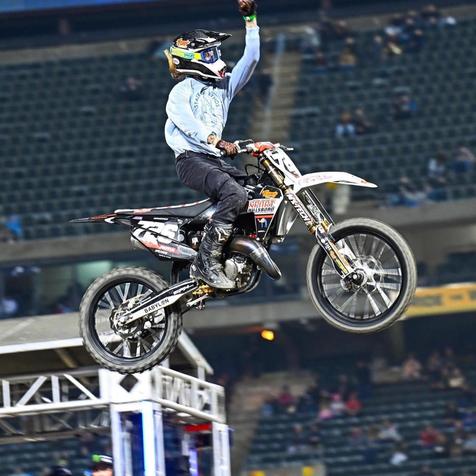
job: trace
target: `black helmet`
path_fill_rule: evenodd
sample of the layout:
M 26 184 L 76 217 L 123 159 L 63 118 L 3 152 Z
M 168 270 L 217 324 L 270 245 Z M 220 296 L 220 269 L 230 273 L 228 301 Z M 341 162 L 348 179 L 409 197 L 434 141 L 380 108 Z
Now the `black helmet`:
M 220 80 L 224 78 L 226 70 L 226 64 L 221 58 L 221 54 L 220 47 L 222 42 L 230 37 L 230 34 L 204 30 L 195 30 L 180 35 L 174 40 L 172 45 L 169 50 L 164 50 L 169 62 L 169 69 L 173 77 L 177 79 L 183 76 L 195 76 L 210 80 Z
M 113 468 L 113 460 L 110 456 L 104 455 L 95 454 L 93 455 L 92 456 L 92 470 L 95 471 L 99 471 Z

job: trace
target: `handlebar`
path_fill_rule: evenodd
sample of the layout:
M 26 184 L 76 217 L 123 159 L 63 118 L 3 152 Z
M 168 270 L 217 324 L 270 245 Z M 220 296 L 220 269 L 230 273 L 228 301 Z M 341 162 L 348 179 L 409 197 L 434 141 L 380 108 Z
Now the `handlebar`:
M 283 145 L 278 143 L 264 142 L 256 142 L 250 138 L 246 140 L 238 140 L 234 142 L 238 149 L 238 154 L 245 153 L 251 154 L 257 157 L 265 150 L 280 148 L 282 150 L 286 152 L 290 152 L 295 149 L 291 147 L 287 147 Z

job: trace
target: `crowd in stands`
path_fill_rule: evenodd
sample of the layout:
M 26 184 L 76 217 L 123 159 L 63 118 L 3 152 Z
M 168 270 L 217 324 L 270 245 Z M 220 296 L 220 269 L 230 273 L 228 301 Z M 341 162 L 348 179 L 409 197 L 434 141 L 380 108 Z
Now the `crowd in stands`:
M 376 383 L 373 376 L 372 365 L 360 360 L 352 374 L 340 374 L 334 384 L 323 384 L 317 375 L 314 384 L 299 396 L 293 395 L 288 387 L 284 386 L 279 395 L 267 399 L 261 410 L 263 417 L 268 418 L 284 414 L 303 413 L 314 415 L 305 423 L 295 423 L 288 444 L 287 451 L 294 454 L 319 449 L 325 454 L 325 442 L 321 436 L 320 427 L 327 420 L 338 418 L 349 418 L 348 445 L 362 451 L 362 461 L 367 464 L 376 463 L 379 455 L 388 454 L 388 463 L 398 466 L 412 459 L 408 447 L 416 445 L 423 449 L 430 450 L 434 458 L 459 457 L 476 453 L 476 391 L 468 382 L 462 370 L 458 364 L 452 348 L 447 348 L 442 351 L 433 351 L 424 363 L 413 354 L 409 354 L 401 364 L 399 371 L 401 382 L 427 382 L 434 391 L 460 389 L 456 397 L 447 403 L 445 411 L 445 426 L 441 428 L 435 426 L 430 422 L 423 424 L 419 432 L 418 441 L 411 441 L 401 433 L 397 424 L 384 417 L 380 423 L 367 426 L 357 426 L 352 418 L 365 412 L 366 405 L 369 405 Z M 439 472 L 434 471 L 425 464 L 415 476 L 440 476 Z M 468 472 L 460 476 L 471 476 Z
M 406 176 L 401 176 L 399 181 L 398 188 L 395 192 L 387 195 L 387 206 L 397 206 L 416 207 L 429 203 L 443 201 L 448 198 L 446 187 L 449 181 L 454 181 L 458 176 L 472 172 L 475 168 L 476 158 L 474 154 L 469 148 L 461 143 L 454 152 L 448 153 L 441 151 L 436 152 L 435 156 L 428 159 L 427 170 L 426 176 L 413 179 Z
M 420 11 L 410 10 L 406 13 L 393 15 L 383 31 L 375 35 L 370 48 L 365 48 L 357 43 L 354 33 L 345 20 L 335 21 L 329 18 L 323 18 L 315 28 L 311 26 L 306 27 L 300 49 L 306 56 L 316 58 L 316 73 L 323 73 L 332 69 L 350 70 L 361 64 L 376 63 L 383 63 L 393 56 L 398 56 L 404 54 L 418 53 L 425 45 L 425 30 L 433 28 L 440 28 L 457 25 L 455 18 L 446 16 L 433 4 L 423 7 Z M 329 45 L 336 42 L 341 42 L 340 51 L 334 56 L 329 50 Z

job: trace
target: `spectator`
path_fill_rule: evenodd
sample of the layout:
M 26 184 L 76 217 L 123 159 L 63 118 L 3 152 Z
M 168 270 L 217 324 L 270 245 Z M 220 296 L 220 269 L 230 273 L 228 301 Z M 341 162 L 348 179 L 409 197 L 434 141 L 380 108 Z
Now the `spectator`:
M 23 229 L 21 221 L 21 218 L 17 215 L 11 215 L 6 218 L 5 222 L 5 226 L 9 229 L 15 240 L 21 240 L 23 237 Z
M 380 63 L 384 62 L 387 58 L 388 51 L 383 38 L 381 35 L 375 35 L 373 39 L 372 53 L 371 57 L 372 63 Z
M 308 435 L 308 440 L 310 444 L 314 447 L 318 447 L 320 445 L 321 441 L 321 433 L 320 428 L 318 422 L 314 421 L 316 422 L 312 422 L 309 428 Z
M 326 56 L 324 52 L 320 49 L 316 52 L 316 72 L 323 72 L 327 71 L 328 65 L 327 57 Z
M 356 392 L 352 392 L 348 399 L 346 403 L 346 407 L 347 413 L 351 416 L 355 416 L 359 414 L 361 412 L 362 408 L 362 404 L 360 400 L 359 401 L 358 396 Z
M 463 426 L 465 430 L 471 431 L 476 430 L 476 412 L 475 414 L 473 409 L 464 414 L 462 421 Z
M 422 8 L 420 16 L 425 26 L 430 27 L 436 26 L 440 23 L 441 13 L 434 4 L 429 4 Z
M 330 407 L 329 402 L 325 399 L 324 399 L 321 404 L 318 416 L 319 420 L 323 421 L 327 420 L 332 419 L 334 415 Z
M 393 106 L 393 115 L 396 120 L 408 119 L 412 117 L 416 114 L 417 110 L 417 106 L 415 100 L 411 97 L 409 93 L 399 93 L 394 97 Z
M 332 395 L 331 399 L 330 408 L 333 415 L 334 416 L 339 416 L 343 414 L 346 409 L 346 405 L 344 403 L 340 394 L 336 393 Z
M 405 452 L 402 444 L 398 444 L 394 449 L 389 462 L 393 465 L 397 466 L 402 464 L 408 460 L 408 457 Z
M 352 121 L 352 116 L 348 111 L 344 111 L 341 115 L 338 123 L 337 123 L 335 131 L 336 137 L 341 138 L 346 136 L 353 137 L 355 136 L 355 127 Z
M 370 427 L 367 432 L 365 445 L 363 453 L 363 459 L 366 464 L 373 464 L 376 462 L 378 454 L 378 429 L 375 427 Z
M 398 187 L 396 193 L 390 194 L 387 199 L 388 206 L 400 206 L 415 207 L 419 206 L 424 203 L 427 199 L 427 195 L 425 191 L 421 190 L 417 187 L 415 183 L 405 176 L 401 176 L 399 182 Z
M 422 366 L 420 362 L 416 358 L 414 354 L 410 354 L 404 362 L 402 366 L 402 376 L 404 380 L 417 380 L 421 379 Z
M 466 384 L 465 378 L 463 374 L 460 369 L 455 366 L 451 368 L 450 367 L 447 377 L 447 384 L 448 388 L 459 389 L 464 388 Z
M 439 456 L 447 456 L 449 452 L 448 443 L 447 437 L 441 432 L 435 428 L 429 423 L 420 434 L 420 442 L 424 447 L 433 449 L 434 453 Z
M 19 311 L 19 305 L 17 301 L 11 297 L 6 296 L 0 299 L 0 317 L 4 317 L 6 318 L 13 317 L 17 315 Z
M 15 236 L 12 232 L 7 226 L 6 223 L 7 219 L 0 217 L 0 243 L 10 243 L 15 241 Z
M 357 108 L 354 113 L 353 122 L 355 127 L 355 131 L 357 135 L 362 135 L 370 133 L 374 130 L 374 126 L 367 116 L 363 108 Z
M 428 177 L 431 184 L 439 184 L 446 183 L 447 165 L 448 159 L 447 155 L 440 151 L 437 153 L 435 158 L 431 158 L 428 163 Z
M 456 420 L 453 425 L 453 432 L 451 437 L 450 448 L 450 455 L 453 457 L 458 457 L 462 455 L 464 442 L 467 440 L 467 435 L 462 423 L 463 422 Z
M 321 45 L 321 39 L 318 30 L 311 26 L 305 26 L 301 44 L 301 50 L 304 55 L 309 55 L 313 56 Z
M 472 153 L 470 149 L 462 145 L 460 145 L 454 157 L 453 162 L 453 170 L 457 173 L 465 173 L 470 172 L 474 169 L 476 162 L 476 156 Z
M 355 40 L 352 38 L 347 38 L 344 47 L 339 56 L 339 66 L 343 69 L 352 69 L 358 64 L 358 59 L 355 47 Z
M 384 31 L 386 35 L 389 35 L 397 37 L 402 33 L 405 22 L 405 18 L 404 18 L 403 14 L 397 13 L 392 16 L 388 24 L 385 28 Z
M 294 405 L 296 401 L 295 397 L 291 394 L 289 387 L 290 386 L 284 385 L 280 394 L 277 399 L 277 402 L 282 412 L 289 412 L 293 410 L 294 409 Z
M 275 413 L 276 408 L 275 407 L 275 402 L 274 398 L 270 397 L 268 397 L 264 402 L 261 408 L 261 415 L 266 418 L 272 417 Z
M 421 431 L 420 436 L 420 442 L 423 446 L 428 447 L 433 447 L 438 441 L 440 439 L 441 433 L 435 428 L 430 424 L 427 424 L 425 428 Z
M 316 405 L 313 399 L 309 394 L 310 393 L 306 392 L 298 399 L 297 408 L 298 412 L 303 413 L 308 413 L 315 412 L 316 408 Z
M 292 432 L 290 436 L 290 441 L 287 449 L 288 453 L 292 453 L 293 454 L 298 453 L 302 453 L 310 450 L 307 436 L 304 431 L 302 425 L 296 423 L 293 426 Z
M 463 445 L 463 452 L 466 453 L 472 453 L 472 454 L 476 453 L 476 434 L 472 432 L 464 442 Z
M 409 33 L 406 47 L 406 51 L 413 53 L 418 53 L 424 47 L 425 37 L 423 31 L 420 29 L 415 29 Z
M 350 445 L 353 446 L 361 446 L 367 443 L 367 437 L 365 433 L 362 428 L 358 427 L 352 427 L 350 431 L 349 440 Z
M 387 419 L 383 423 L 381 428 L 378 434 L 378 439 L 382 441 L 390 441 L 398 443 L 402 441 L 402 438 L 400 434 L 396 425 Z
M 144 99 L 143 85 L 142 81 L 130 75 L 119 89 L 119 95 L 122 99 L 130 101 L 136 101 Z

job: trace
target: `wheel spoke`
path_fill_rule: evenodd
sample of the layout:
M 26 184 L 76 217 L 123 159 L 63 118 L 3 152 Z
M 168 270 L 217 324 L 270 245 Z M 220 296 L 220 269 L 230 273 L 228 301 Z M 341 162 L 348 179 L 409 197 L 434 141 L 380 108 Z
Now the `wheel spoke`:
M 376 316 L 377 316 L 382 313 L 381 312 L 380 309 L 378 305 L 372 296 L 367 290 L 366 292 L 367 296 L 367 300 L 368 300 Z
M 373 271 L 377 274 L 384 276 L 401 276 L 401 269 L 399 268 L 390 268 L 386 269 L 378 270 Z
M 391 306 L 392 302 L 390 298 L 388 296 L 383 290 L 381 285 L 377 285 L 377 287 L 376 287 L 382 299 L 385 303 L 388 309 Z
M 126 339 L 122 342 L 124 343 L 123 348 L 123 357 L 131 358 L 131 350 L 130 343 L 128 339 Z
M 383 283 L 379 283 L 378 287 L 381 288 L 390 290 L 394 291 L 398 291 L 401 289 L 401 285 L 399 283 L 381 282 Z

